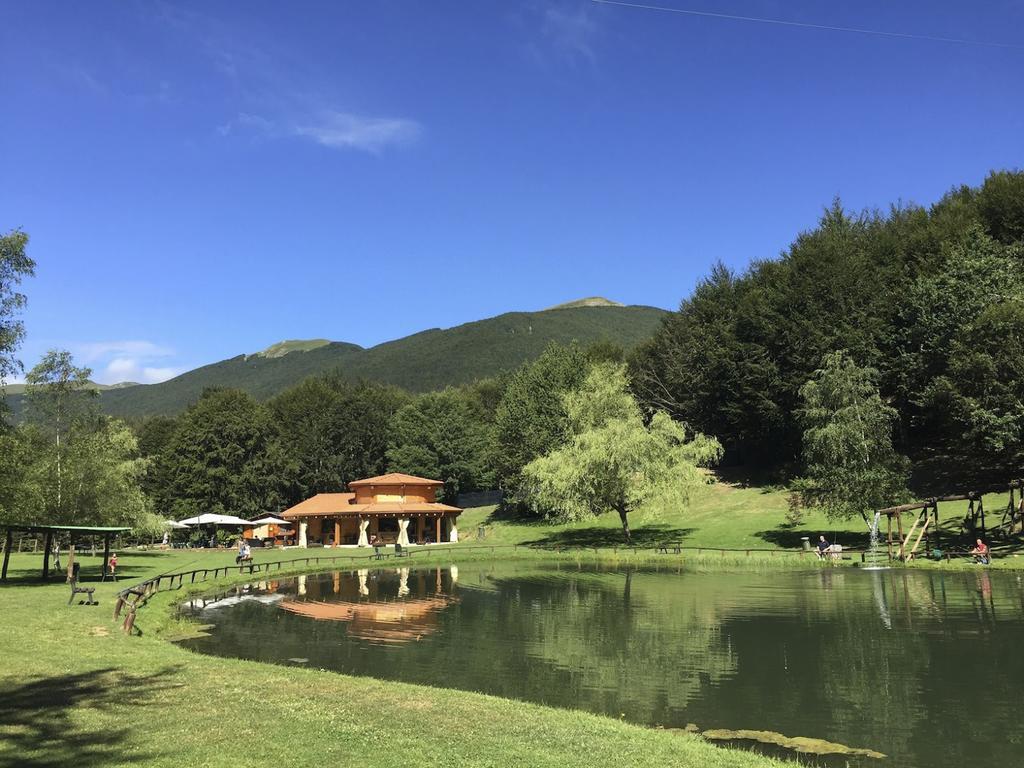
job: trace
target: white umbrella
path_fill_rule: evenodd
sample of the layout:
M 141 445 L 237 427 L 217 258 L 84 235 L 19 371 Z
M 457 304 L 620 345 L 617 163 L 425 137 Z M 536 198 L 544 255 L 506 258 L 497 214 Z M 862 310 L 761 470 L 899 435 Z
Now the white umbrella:
M 200 526 L 204 525 L 225 526 L 250 526 L 251 522 L 232 515 L 224 515 L 209 513 L 205 513 L 197 516 L 179 521 L 180 524 L 187 526 Z
M 270 515 L 252 521 L 253 525 L 266 525 L 270 524 L 277 525 L 292 525 L 289 521 Z
M 165 527 L 173 529 L 186 529 L 190 526 L 169 519 L 164 521 Z

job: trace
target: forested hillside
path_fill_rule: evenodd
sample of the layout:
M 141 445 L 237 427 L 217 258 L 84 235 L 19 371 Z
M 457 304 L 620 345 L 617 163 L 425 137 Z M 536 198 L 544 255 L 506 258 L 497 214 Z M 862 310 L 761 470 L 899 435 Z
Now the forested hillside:
M 412 392 L 423 392 L 468 383 L 509 370 L 537 357 L 551 343 L 608 341 L 630 350 L 653 334 L 666 311 L 652 307 L 615 305 L 581 306 L 534 312 L 509 313 L 447 329 L 432 329 L 367 349 L 354 344 L 330 342 L 276 344 L 265 353 L 242 355 L 196 369 L 163 383 L 102 391 L 99 404 L 105 413 L 126 418 L 178 413 L 198 399 L 204 389 L 211 387 L 237 387 L 263 400 L 315 374 L 337 372 L 351 381 L 364 380 L 397 386 Z M 16 412 L 21 404 L 19 397 L 8 398 Z
M 800 234 L 782 258 L 755 262 L 741 275 L 719 265 L 664 322 L 658 333 L 638 350 L 631 364 L 634 389 L 650 407 L 661 408 L 724 443 L 730 461 L 777 466 L 795 461 L 800 453 L 799 392 L 830 351 L 845 349 L 857 364 L 877 369 L 882 397 L 898 411 L 897 447 L 922 465 L 930 463 L 944 471 L 998 477 L 1021 474 L 1024 436 L 1024 172 L 992 173 L 980 188 L 960 187 L 930 208 L 896 205 L 888 211 L 849 215 L 838 202 L 825 211 L 816 229 Z

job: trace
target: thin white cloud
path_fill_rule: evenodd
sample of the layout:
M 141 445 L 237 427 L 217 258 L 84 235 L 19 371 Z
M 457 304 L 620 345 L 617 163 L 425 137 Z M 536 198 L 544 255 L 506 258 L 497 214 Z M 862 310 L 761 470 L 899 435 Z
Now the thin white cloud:
M 402 118 L 389 118 L 367 117 L 345 112 L 327 111 L 320 115 L 318 119 L 295 124 L 291 130 L 294 135 L 310 139 L 323 146 L 336 149 L 353 149 L 376 153 L 388 146 L 409 144 L 417 139 L 421 132 L 421 126 L 415 121 Z
M 584 59 L 591 63 L 595 63 L 596 57 L 594 46 L 598 30 L 598 26 L 586 5 L 581 4 L 572 8 L 554 5 L 545 8 L 542 25 L 542 34 L 555 49 L 571 61 Z
M 136 358 L 119 357 L 109 361 L 103 370 L 94 377 L 99 383 L 110 384 L 125 382 L 133 382 L 147 384 L 161 382 L 174 377 L 183 372 L 183 368 L 168 366 L 150 366 Z
M 145 340 L 120 340 L 118 341 L 107 341 L 76 343 L 68 345 L 71 350 L 81 363 L 92 364 L 110 357 L 140 357 L 145 358 L 166 357 L 174 354 L 174 349 Z

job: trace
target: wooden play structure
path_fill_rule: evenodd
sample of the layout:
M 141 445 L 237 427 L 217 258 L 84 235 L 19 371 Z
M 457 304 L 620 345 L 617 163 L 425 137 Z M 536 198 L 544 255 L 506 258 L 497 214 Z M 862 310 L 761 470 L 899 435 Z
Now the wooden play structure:
M 1024 480 L 1019 479 L 1009 482 L 1009 501 L 999 525 L 1000 532 L 1007 536 L 1011 536 L 1016 533 L 1024 533 Z M 1019 494 L 1019 501 L 1016 499 Z
M 907 561 L 915 558 L 923 541 L 927 550 L 938 544 L 939 512 L 939 502 L 968 501 L 968 510 L 961 525 L 961 531 L 966 538 L 986 537 L 985 511 L 982 494 L 972 491 L 964 494 L 956 494 L 932 498 L 879 510 L 879 515 L 886 516 L 886 539 L 889 558 Z M 919 511 L 917 516 L 908 531 L 904 534 L 903 514 L 912 511 Z M 1024 493 L 1019 480 L 1016 487 Z M 1011 506 L 1014 499 L 1011 494 Z

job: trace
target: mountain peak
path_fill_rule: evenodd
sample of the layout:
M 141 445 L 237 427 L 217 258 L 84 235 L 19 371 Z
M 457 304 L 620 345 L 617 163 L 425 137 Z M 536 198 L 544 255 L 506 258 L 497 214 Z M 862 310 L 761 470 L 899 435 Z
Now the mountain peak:
M 282 357 L 293 352 L 305 352 L 325 346 L 331 343 L 328 339 L 309 339 L 307 340 L 286 340 L 275 343 L 264 350 L 253 355 L 257 357 L 274 358 Z
M 621 307 L 626 306 L 621 303 L 602 297 L 588 297 L 575 300 L 549 307 L 545 311 L 558 309 L 562 309 L 582 307 Z

